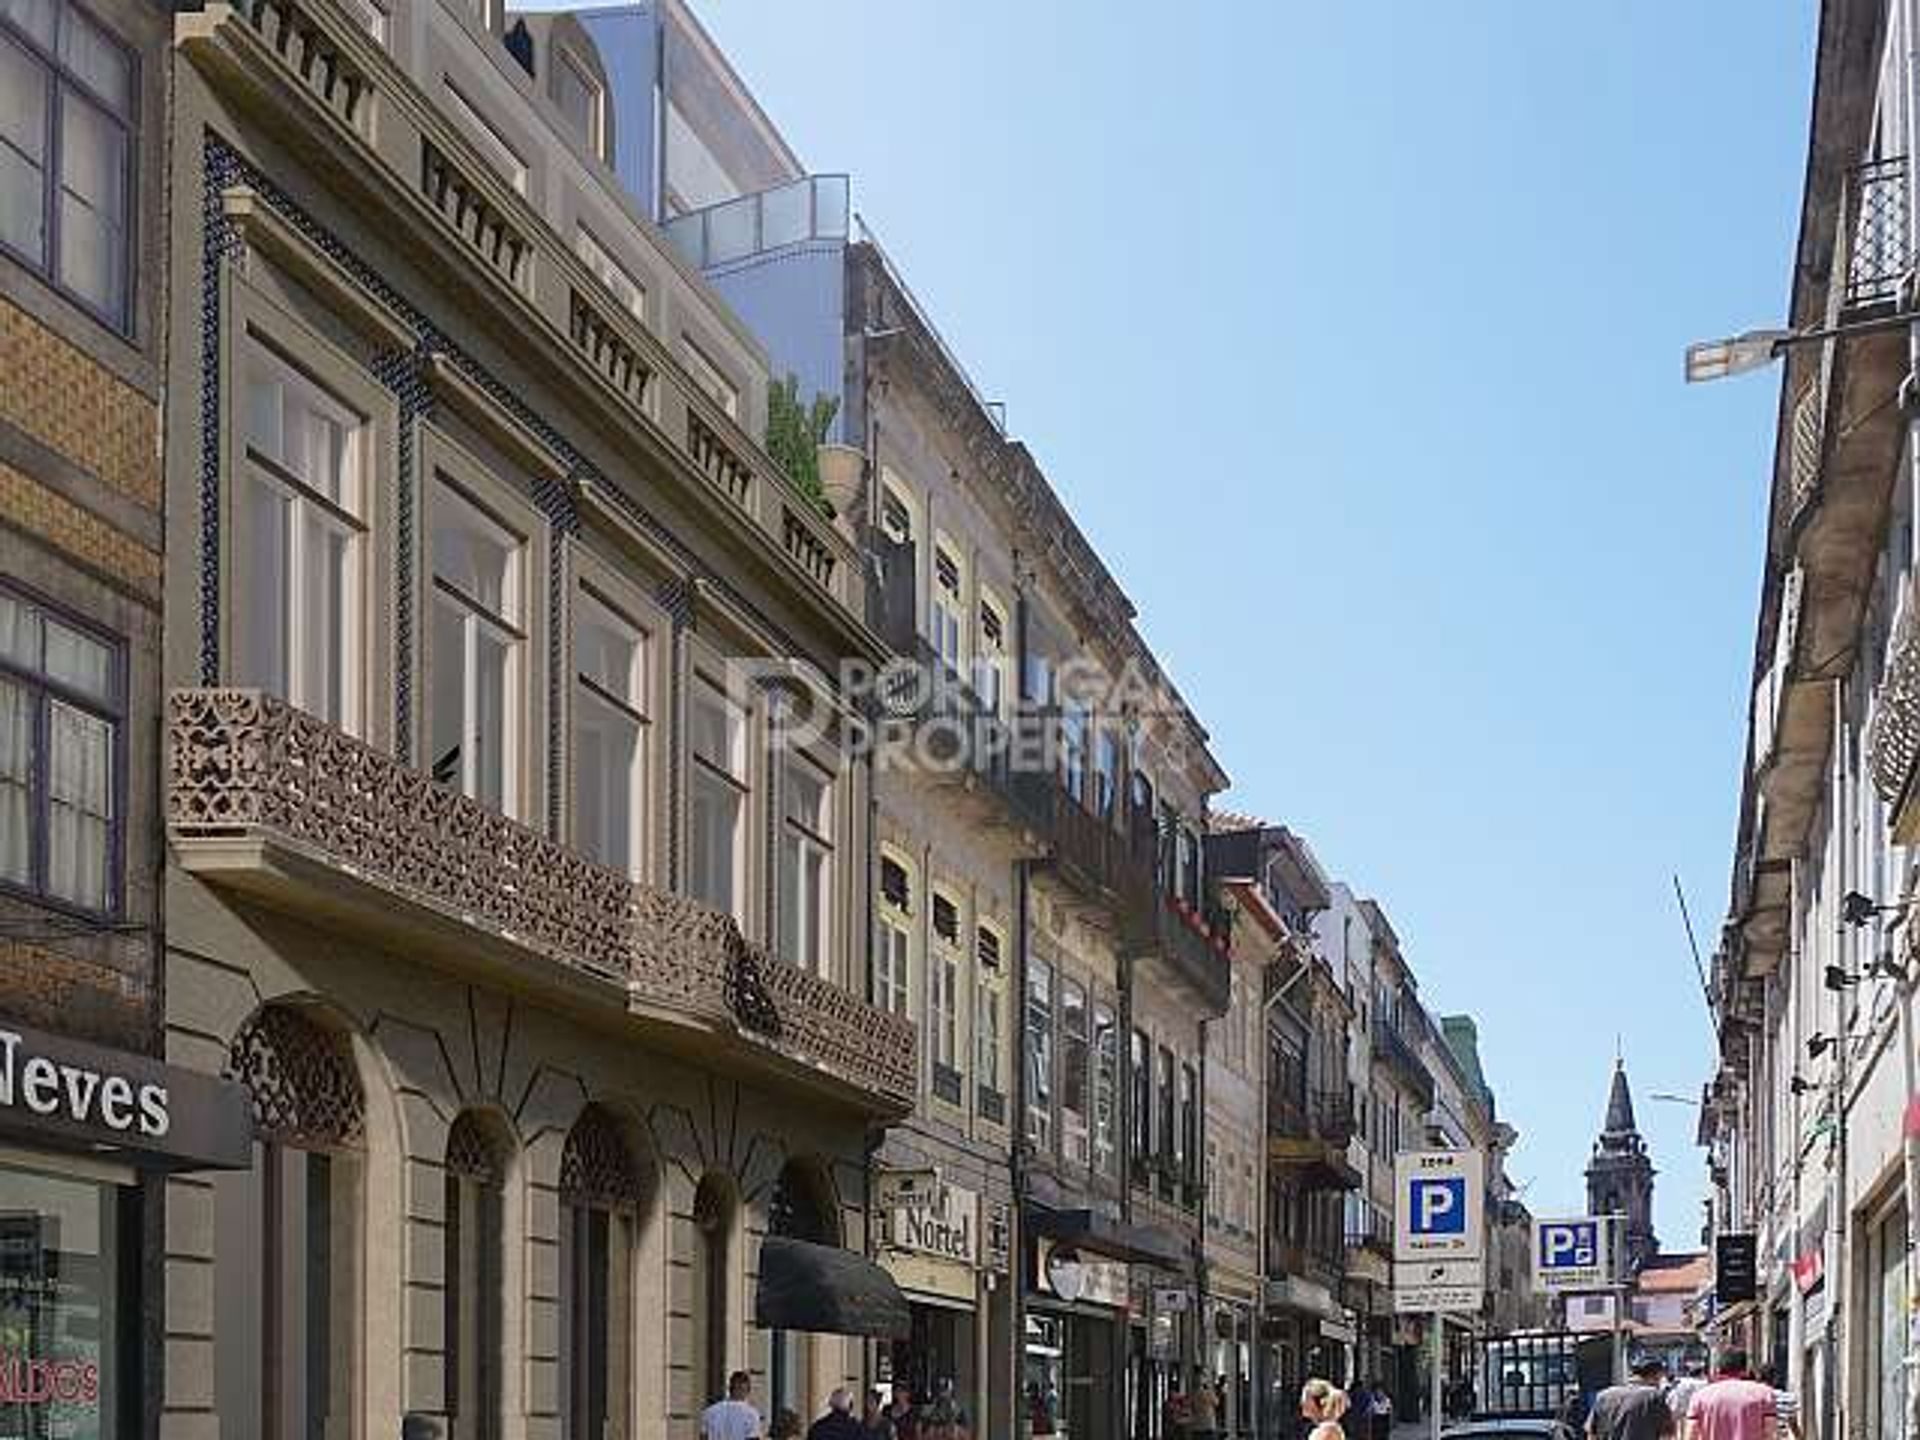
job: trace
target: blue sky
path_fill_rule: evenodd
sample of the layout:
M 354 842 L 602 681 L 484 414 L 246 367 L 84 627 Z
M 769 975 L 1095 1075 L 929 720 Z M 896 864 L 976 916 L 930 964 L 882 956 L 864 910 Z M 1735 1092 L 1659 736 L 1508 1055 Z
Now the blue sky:
M 1701 1188 L 1691 1109 L 1650 1101 L 1651 1090 L 1695 1092 L 1710 1069 L 1710 1035 L 1668 878 L 1680 872 L 1708 946 L 1725 909 L 1777 381 L 1761 376 L 1687 391 L 1679 378 L 1687 340 L 1776 321 L 1784 303 L 1804 160 L 1813 0 L 1543 4 L 1532 1 L 1145 5 L 695 0 L 702 18 L 811 169 L 852 172 L 856 201 L 986 394 L 998 399 L 1140 609 L 1144 630 L 1213 734 L 1235 785 L 1229 802 L 1295 826 L 1333 872 L 1384 902 L 1435 1009 L 1473 1011 L 1503 1112 L 1525 1135 L 1514 1167 L 1537 1213 L 1576 1210 L 1619 1034 L 1660 1170 L 1658 1230 L 1671 1247 L 1696 1241 Z

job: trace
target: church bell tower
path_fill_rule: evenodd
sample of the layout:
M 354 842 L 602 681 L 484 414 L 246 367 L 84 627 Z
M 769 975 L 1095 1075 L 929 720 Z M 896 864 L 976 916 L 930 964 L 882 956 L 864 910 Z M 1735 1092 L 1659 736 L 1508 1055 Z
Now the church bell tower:
M 1634 1118 L 1631 1096 L 1622 1059 L 1615 1062 L 1605 1119 L 1586 1171 L 1589 1213 L 1624 1215 L 1625 1273 L 1636 1274 L 1659 1249 L 1652 1222 L 1652 1202 L 1655 1171 Z

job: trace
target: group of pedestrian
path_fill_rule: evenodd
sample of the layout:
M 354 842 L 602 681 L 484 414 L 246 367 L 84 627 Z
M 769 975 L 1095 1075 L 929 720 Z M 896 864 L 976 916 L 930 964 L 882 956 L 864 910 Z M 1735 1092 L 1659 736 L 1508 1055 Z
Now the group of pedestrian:
M 1351 1394 L 1345 1429 L 1351 1440 L 1389 1440 L 1394 1418 L 1394 1401 L 1388 1390 L 1377 1381 L 1360 1383 Z
M 966 1411 L 954 1394 L 952 1380 L 944 1380 L 916 1406 L 906 1387 L 897 1388 L 889 1401 L 878 1388 L 866 1391 L 861 1417 L 854 1417 L 854 1391 L 842 1386 L 831 1393 L 826 1411 L 805 1430 L 805 1440 L 970 1440 L 970 1423 Z M 751 1399 L 751 1376 L 743 1370 L 729 1376 L 726 1395 L 707 1407 L 700 1418 L 700 1440 L 801 1440 L 801 1419 L 795 1411 L 784 1407 L 777 1412 L 769 1429 Z
M 1752 1374 L 1746 1351 L 1732 1347 L 1721 1353 L 1711 1378 L 1693 1370 L 1669 1385 L 1665 1362 L 1658 1355 L 1645 1355 L 1632 1362 L 1630 1382 L 1601 1390 L 1595 1397 L 1585 1425 L 1586 1440 L 1800 1440 L 1797 1395 Z

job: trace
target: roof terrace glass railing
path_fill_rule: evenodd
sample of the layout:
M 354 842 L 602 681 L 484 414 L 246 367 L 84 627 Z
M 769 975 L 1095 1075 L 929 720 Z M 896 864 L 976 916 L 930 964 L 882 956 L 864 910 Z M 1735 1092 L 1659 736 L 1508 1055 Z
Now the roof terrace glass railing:
M 675 216 L 662 227 L 669 241 L 688 262 L 702 271 L 794 244 L 815 240 L 847 240 L 850 226 L 850 188 L 848 175 L 823 173 Z

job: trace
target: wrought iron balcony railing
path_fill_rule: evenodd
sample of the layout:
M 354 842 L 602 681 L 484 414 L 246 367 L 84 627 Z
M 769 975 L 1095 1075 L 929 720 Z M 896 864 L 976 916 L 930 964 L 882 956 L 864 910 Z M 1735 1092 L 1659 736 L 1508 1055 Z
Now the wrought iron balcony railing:
M 1920 756 L 1920 620 L 1916 620 L 1916 595 L 1909 590 L 1894 632 L 1866 738 L 1870 773 L 1875 790 L 1894 815 L 1896 829 Z
M 732 918 L 686 897 L 632 882 L 267 693 L 241 689 L 186 689 L 169 697 L 167 819 L 171 839 L 192 870 L 304 906 L 347 899 L 349 910 L 421 929 L 455 927 L 467 952 L 482 935 L 513 959 L 544 964 L 551 980 L 599 991 L 637 1013 L 708 1026 L 748 1047 L 735 1058 L 764 1069 L 774 1055 L 882 1112 L 910 1111 L 916 1094 L 915 1032 L 911 1021 L 871 1006 L 835 983 L 781 962 L 743 936 Z M 713 1051 L 716 1063 L 727 1064 L 726 1047 Z
M 1908 161 L 1905 155 L 1872 160 L 1853 168 L 1848 174 L 1847 212 L 1851 225 L 1843 303 L 1850 308 L 1898 301 L 1901 287 L 1914 265 L 1913 242 L 1908 223 Z

